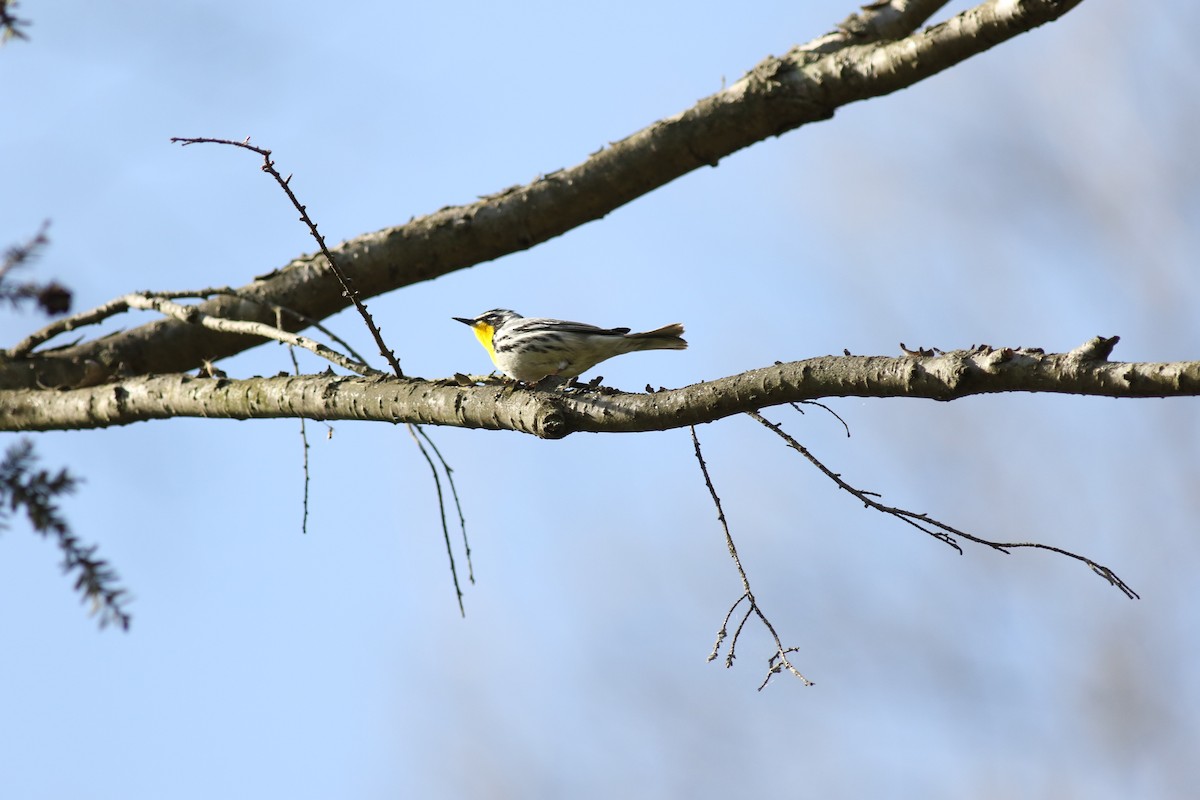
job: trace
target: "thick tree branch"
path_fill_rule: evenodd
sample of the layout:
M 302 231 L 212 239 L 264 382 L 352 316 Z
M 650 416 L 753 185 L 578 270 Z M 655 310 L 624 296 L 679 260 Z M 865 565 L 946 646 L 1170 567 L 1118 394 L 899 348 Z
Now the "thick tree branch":
M 364 298 L 526 249 L 607 214 L 626 203 L 700 167 L 710 165 L 751 144 L 830 117 L 840 106 L 903 89 L 1018 35 L 1062 16 L 1081 0 L 989 0 L 942 23 L 894 41 L 857 43 L 912 30 L 940 4 L 914 1 L 870 6 L 860 17 L 874 22 L 844 26 L 846 30 L 793 49 L 782 58 L 768 57 L 738 81 L 681 112 L 606 146 L 578 165 L 545 174 L 535 181 L 348 241 L 332 252 Z M 0 388 L 76 387 L 103 382 L 116 376 L 180 372 L 252 347 L 254 340 L 164 319 L 129 331 L 60 350 L 0 361 Z M 304 256 L 238 290 L 242 296 L 286 306 L 310 318 L 321 319 L 348 305 L 320 256 Z M 200 304 L 199 311 L 210 316 L 273 323 L 261 304 L 223 295 Z M 289 318 L 292 331 L 303 326 Z
M 1005 392 L 1042 392 L 1114 397 L 1171 397 L 1200 395 L 1200 362 L 1128 363 L 1105 361 L 1114 339 L 1094 339 L 1070 353 L 1046 354 L 1039 350 L 980 347 L 935 355 L 875 356 L 828 356 L 780 364 L 674 390 L 637 394 L 604 390 L 571 392 L 533 390 L 500 384 L 462 386 L 453 381 L 312 375 L 232 380 L 173 375 L 138 378 L 79 390 L 0 390 L 0 431 L 96 428 L 183 416 L 233 419 L 299 417 L 328 420 L 365 420 L 436 424 L 522 432 L 553 440 L 577 432 L 636 432 L 673 429 L 785 403 L 839 396 L 923 398 L 946 401 L 978 394 Z

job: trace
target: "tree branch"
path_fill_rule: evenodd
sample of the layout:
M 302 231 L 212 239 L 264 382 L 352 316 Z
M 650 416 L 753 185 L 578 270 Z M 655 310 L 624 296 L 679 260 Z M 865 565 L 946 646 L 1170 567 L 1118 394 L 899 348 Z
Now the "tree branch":
M 449 207 L 407 223 L 357 237 L 331 250 L 362 297 L 369 297 L 532 247 L 595 219 L 679 177 L 765 139 L 832 116 L 838 107 L 908 87 L 998 44 L 1062 16 L 1081 0 L 988 0 L 943 22 L 900 39 L 853 44 L 914 29 L 939 3 L 898 1 L 887 5 L 872 4 L 862 16 L 878 26 L 824 36 L 781 57 L 768 57 L 736 82 L 683 111 L 602 148 L 577 166 L 546 173 L 527 185 L 509 188 L 463 206 Z M 180 372 L 249 348 L 255 341 L 166 319 L 97 340 L 0 364 L 0 389 L 85 385 L 109 379 L 121 373 L 143 375 Z M 319 320 L 346 307 L 348 301 L 329 280 L 323 256 L 304 256 L 240 289 L 239 294 L 288 307 Z M 269 311 L 224 295 L 201 303 L 198 310 L 208 316 L 270 322 Z
M 152 419 L 195 417 L 236 419 L 298 417 L 326 420 L 370 420 L 518 431 L 554 440 L 576 432 L 637 432 L 678 428 L 780 404 L 829 397 L 909 397 L 947 401 L 978 394 L 1006 392 L 1041 392 L 1113 397 L 1175 397 L 1200 395 L 1200 362 L 1126 363 L 1103 360 L 1116 340 L 1096 338 L 1070 353 L 1048 354 L 1036 349 L 997 349 L 986 346 L 934 355 L 874 356 L 825 356 L 767 367 L 678 389 L 638 394 L 605 389 L 564 392 L 519 388 L 509 384 L 459 385 L 456 381 L 309 375 L 237 380 L 176 375 L 143 377 L 78 390 L 0 390 L 0 430 L 41 430 L 107 427 Z
M 325 259 L 326 265 L 342 288 L 343 296 L 356 308 L 378 347 L 380 354 L 388 361 L 396 377 L 404 377 L 403 372 L 393 352 L 383 341 L 381 333 L 353 285 L 353 280 L 340 267 L 314 221 L 290 186 L 291 174 L 286 179 L 277 169 L 270 150 L 251 145 L 248 138 L 243 141 L 236 141 L 203 137 L 173 137 L 171 141 L 185 146 L 204 143 L 226 145 L 252 152 L 263 158 L 262 170 L 273 178 L 299 214 L 299 219 L 307 228 Z M 352 370 L 367 375 L 367 371 Z
M 1007 554 L 1016 549 L 1035 549 L 1053 552 L 1084 564 L 1130 599 L 1140 599 L 1139 595 L 1112 570 L 1087 557 L 1062 548 L 1037 542 L 1005 542 L 986 539 L 951 526 L 926 514 L 886 505 L 879 499 L 881 495 L 854 487 L 818 459 L 797 440 L 785 432 L 779 424 L 770 421 L 756 412 L 748 412 L 749 416 L 776 434 L 789 446 L 807 459 L 842 490 L 856 497 L 866 507 L 894 517 L 924 533 L 950 546 L 960 554 L 964 552 L 957 539 L 962 539 Z
M 717 518 L 723 530 L 728 551 L 741 580 L 743 592 L 729 609 L 719 630 L 715 644 L 708 658 L 710 662 L 717 658 L 721 647 L 728 634 L 729 623 L 735 610 L 740 606 L 743 600 L 747 601 L 748 609 L 736 629 L 726 653 L 725 666 L 731 668 L 736 657 L 736 648 L 745 624 L 751 613 L 755 613 L 771 635 L 776 645 L 776 650 L 768 661 L 768 669 L 765 679 L 759 687 L 759 691 L 766 687 L 772 676 L 786 669 L 808 686 L 815 685 L 791 663 L 787 654 L 798 651 L 798 647 L 785 647 L 776 630 L 757 601 L 753 593 L 748 576 L 741 562 L 719 497 L 713 484 L 694 426 L 690 428 L 695 456 L 717 513 Z

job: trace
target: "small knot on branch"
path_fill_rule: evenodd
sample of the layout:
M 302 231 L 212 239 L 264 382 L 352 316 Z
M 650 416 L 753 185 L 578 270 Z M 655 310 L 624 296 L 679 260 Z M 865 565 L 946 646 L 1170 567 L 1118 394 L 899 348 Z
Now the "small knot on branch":
M 1119 340 L 1120 336 L 1104 337 L 1096 336 L 1068 353 L 1070 358 L 1082 361 L 1107 361 Z

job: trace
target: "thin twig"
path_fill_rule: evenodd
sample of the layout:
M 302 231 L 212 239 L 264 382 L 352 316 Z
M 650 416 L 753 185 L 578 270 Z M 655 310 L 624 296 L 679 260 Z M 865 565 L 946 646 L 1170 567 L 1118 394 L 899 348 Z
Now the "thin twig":
M 355 360 L 363 364 L 369 363 L 348 342 L 318 320 L 293 309 L 268 301 L 241 293 L 231 289 L 227 293 L 231 296 L 261 305 L 270 309 L 278 315 L 282 313 L 292 317 L 306 326 L 314 328 L 327 336 L 340 347 L 348 355 Z M 282 323 L 278 326 L 282 328 Z
M 1131 599 L 1138 599 L 1139 595 L 1134 591 L 1110 569 L 1084 556 L 1054 546 L 1033 542 L 998 542 L 978 537 L 931 518 L 925 514 L 885 505 L 875 498 L 880 497 L 878 493 L 861 490 L 850 485 L 816 458 L 810 451 L 789 435 L 777 424 L 769 421 L 757 412 L 747 412 L 749 416 L 762 424 L 784 440 L 788 446 L 800 453 L 838 486 L 863 502 L 865 506 L 895 517 L 921 531 L 947 544 L 962 554 L 962 549 L 955 537 L 988 547 L 1007 554 L 1011 549 L 1022 548 L 1047 550 L 1084 563 L 1096 573 Z
M 829 406 L 821 402 L 814 400 L 802 400 L 788 404 L 803 416 L 804 412 L 800 405 L 815 405 L 825 410 L 840 422 L 841 422 L 848 438 L 851 438 L 850 428 L 844 419 L 835 411 Z
M 262 170 L 272 176 L 283 190 L 300 215 L 300 221 L 306 225 L 327 261 L 331 271 L 339 281 L 347 298 L 352 302 L 362 317 L 379 348 L 379 352 L 388 361 L 397 377 L 403 377 L 403 373 L 396 357 L 383 341 L 381 333 L 360 298 L 357 290 L 353 288 L 353 281 L 338 265 L 316 225 L 290 187 L 291 176 L 284 178 L 277 170 L 269 149 L 261 148 L 250 144 L 248 139 L 241 141 L 204 137 L 172 137 L 171 141 L 185 146 L 202 143 L 222 144 L 248 150 L 263 157 Z
M 108 318 L 129 310 L 130 306 L 125 295 L 109 301 L 99 306 L 54 321 L 28 336 L 3 353 L 8 358 L 19 358 L 26 355 L 35 348 L 61 334 L 78 328 L 98 323 Z M 147 298 L 160 297 L 172 299 L 187 297 L 208 297 L 206 294 L 187 292 L 145 292 L 140 294 Z
M 305 349 L 349 371 L 368 377 L 383 374 L 379 371 L 340 353 L 312 339 L 263 323 L 244 320 L 233 320 L 209 315 L 202 312 L 195 306 L 180 304 L 168 299 L 137 294 L 131 294 L 122 298 L 130 308 L 156 311 L 191 324 L 198 324 L 217 331 L 262 337 Z
M 746 599 L 749 604 L 735 631 L 730 644 L 725 664 L 727 668 L 731 668 L 736 657 L 736 647 L 746 623 L 749 619 L 755 609 L 755 602 L 753 596 L 748 594 L 743 594 L 741 599 L 735 602 L 733 608 L 736 608 L 742 599 Z
M 768 673 L 759 688 L 759 692 L 768 684 L 772 676 L 785 668 L 798 678 L 807 686 L 815 685 L 796 669 L 787 658 L 787 653 L 796 652 L 797 648 L 785 648 L 777 632 L 757 603 L 749 583 L 748 577 L 740 561 L 719 497 L 716 492 L 701 451 L 695 427 L 690 426 L 695 455 L 711 497 L 717 510 L 717 516 L 724 533 L 728 550 L 742 581 L 744 592 L 735 602 L 727 614 L 718 633 L 717 642 L 708 660 L 715 660 L 722 642 L 728 636 L 728 624 L 733 612 L 744 599 L 749 603 L 749 607 L 739 623 L 730 643 L 726 659 L 726 668 L 731 667 L 735 656 L 735 649 L 746 622 L 753 612 L 772 635 L 777 649 L 768 662 Z
M 302 534 L 307 534 L 307 522 L 309 514 L 309 496 L 310 484 L 309 455 L 310 447 L 306 432 L 306 421 L 304 417 L 299 416 L 300 430 L 303 446 L 303 501 Z M 288 351 L 296 375 L 300 375 L 300 367 L 293 347 L 289 346 Z
M 456 508 L 458 514 L 469 578 L 471 584 L 475 583 L 471 553 L 467 533 L 465 520 L 453 475 L 453 470 L 449 465 L 434 442 L 425 431 L 423 426 L 414 423 L 413 426 L 417 432 L 430 446 L 437 458 L 446 476 Z
M 454 586 L 461 614 L 465 618 L 465 610 L 462 593 L 459 582 L 448 529 L 443 491 L 436 467 L 431 457 L 415 431 L 413 424 L 407 424 L 409 432 L 428 464 L 435 482 L 439 503 L 440 518 Z
M 198 290 L 150 291 L 133 293 L 116 298 L 94 308 L 57 320 L 34 332 L 2 354 L 11 359 L 23 357 L 40 345 L 63 333 L 100 322 L 106 319 L 134 308 L 145 310 L 149 307 L 167 314 L 165 308 L 153 308 L 154 302 L 193 298 L 206 299 L 217 296 L 229 296 L 259 305 L 272 311 L 278 320 L 280 314 L 285 314 L 319 330 L 344 349 L 348 356 L 362 366 L 367 362 L 343 339 L 318 321 L 290 308 L 226 287 L 215 287 Z M 274 330 L 282 334 L 270 333 L 269 338 L 300 346 L 280 323 Z M 196 322 L 201 318 L 192 316 L 203 312 L 189 310 L 170 314 L 186 321 Z M 260 336 L 267 335 L 262 328 L 247 332 Z M 347 368 L 364 375 L 360 368 Z M 246 325 L 259 325 L 245 320 Z M 206 315 L 202 315 L 211 319 L 219 319 Z M 227 320 L 231 323 L 241 321 Z

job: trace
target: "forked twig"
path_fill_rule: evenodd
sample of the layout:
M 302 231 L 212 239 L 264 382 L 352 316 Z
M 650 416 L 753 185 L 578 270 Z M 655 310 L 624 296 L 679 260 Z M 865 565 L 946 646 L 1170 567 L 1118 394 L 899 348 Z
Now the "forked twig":
M 719 497 L 716 492 L 701 451 L 695 427 L 690 426 L 691 434 L 696 458 L 717 511 L 717 517 L 723 529 L 728 550 L 738 572 L 744 591 L 730 608 L 717 634 L 717 639 L 708 661 L 716 660 L 723 642 L 728 635 L 728 625 L 735 610 L 745 600 L 749 606 L 735 630 L 726 655 L 725 664 L 727 668 L 731 667 L 734 659 L 736 646 L 747 621 L 752 614 L 756 614 L 771 635 L 776 645 L 776 652 L 769 658 L 767 675 L 759 688 L 759 692 L 768 684 L 772 676 L 786 669 L 808 686 L 814 685 L 788 659 L 788 654 L 799 650 L 795 647 L 784 647 L 776 630 L 759 606 L 752 591 L 748 577 L 740 561 Z
M 195 306 L 180 304 L 168 299 L 132 294 L 123 298 L 130 308 L 156 311 L 184 322 L 201 325 L 212 330 L 262 337 L 305 349 L 347 370 L 363 376 L 382 375 L 383 373 L 336 351 L 319 342 L 277 327 L 254 321 L 229 319 L 205 314 Z
M 840 415 L 829 406 L 824 403 L 814 400 L 802 400 L 804 401 L 793 402 L 788 404 L 799 413 L 803 415 L 805 413 L 800 405 L 814 405 L 826 411 L 842 424 L 848 438 L 852 437 L 848 424 Z
M 461 590 L 449 535 L 444 495 L 436 467 L 431 456 L 418 436 L 415 424 L 407 424 L 411 436 L 429 465 L 435 483 L 439 504 L 440 518 L 454 586 L 461 614 L 465 617 L 465 609 L 463 601 L 463 594 Z
M 413 426 L 418 434 L 427 442 L 438 460 L 443 471 L 446 476 L 457 511 L 467 565 L 469 582 L 474 583 L 473 567 L 465 520 L 453 475 L 453 470 L 449 465 L 432 439 L 425 431 L 423 426 L 414 423 Z
M 6 358 L 22 358 L 37 347 L 66 332 L 94 324 L 132 309 L 155 310 L 183 321 L 205 324 L 205 320 L 221 319 L 222 330 L 261 336 L 297 346 L 301 346 L 358 374 L 381 373 L 366 366 L 366 361 L 343 339 L 320 322 L 290 308 L 243 293 L 229 287 L 214 287 L 196 290 L 135 292 L 116 298 L 96 307 L 56 320 L 31 334 L 3 353 Z M 277 321 L 275 328 L 243 328 L 237 331 L 232 323 L 254 326 L 260 323 L 213 317 L 188 306 L 176 303 L 167 306 L 164 302 L 187 298 L 208 299 L 216 296 L 229 296 L 267 308 L 275 314 Z M 280 319 L 284 314 L 320 331 L 340 346 L 350 359 L 347 365 L 327 356 L 328 353 L 341 355 L 324 346 L 305 338 L 309 345 L 299 344 L 294 335 L 283 329 Z
M 951 546 L 961 554 L 963 550 L 955 537 L 991 548 L 1007 554 L 1013 549 L 1022 548 L 1047 550 L 1083 563 L 1131 599 L 1138 599 L 1139 595 L 1133 590 L 1109 568 L 1101 565 L 1089 558 L 1061 548 L 1036 542 L 997 542 L 973 535 L 931 518 L 925 514 L 885 505 L 877 499 L 879 494 L 858 489 L 852 486 L 818 460 L 811 452 L 783 430 L 779 425 L 768 420 L 757 412 L 747 412 L 749 416 L 762 424 L 784 440 L 787 445 L 801 454 L 839 487 L 863 502 L 865 506 L 895 517 L 921 531 Z

